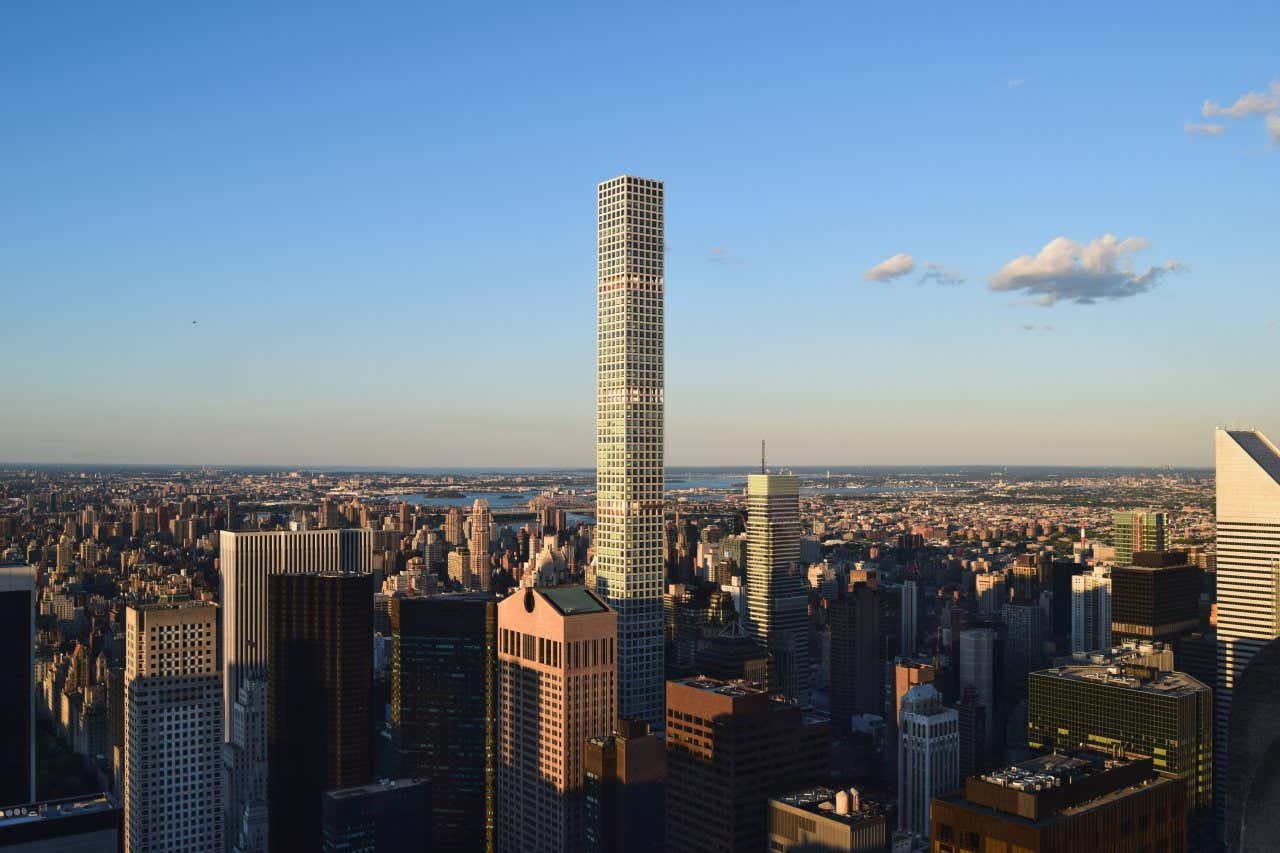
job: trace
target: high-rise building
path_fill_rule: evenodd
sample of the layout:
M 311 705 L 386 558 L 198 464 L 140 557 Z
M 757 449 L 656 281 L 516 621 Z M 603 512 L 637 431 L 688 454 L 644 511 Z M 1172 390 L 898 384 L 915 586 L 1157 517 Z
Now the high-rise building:
M 809 628 L 807 584 L 799 568 L 799 479 L 796 475 L 759 473 L 748 475 L 747 556 L 747 607 L 748 623 L 756 638 L 773 652 L 778 686 L 787 696 L 804 705 L 810 702 Z
M 1098 567 L 1089 573 L 1072 576 L 1072 641 L 1071 648 L 1073 653 L 1088 653 L 1110 649 L 1112 644 L 1112 581 L 1110 571 L 1107 567 Z
M 1132 565 L 1114 567 L 1111 571 L 1111 630 L 1114 637 L 1157 642 L 1173 642 L 1195 630 L 1199 622 L 1199 599 L 1203 580 L 1201 569 L 1188 564 L 1184 552 L 1136 552 L 1132 557 Z
M 265 678 L 251 677 L 243 683 L 232 709 L 231 737 L 223 746 L 226 817 L 225 831 L 232 853 L 265 853 L 267 842 L 267 767 L 266 722 L 268 685 Z
M 298 573 L 270 575 L 267 579 L 269 643 L 267 737 L 269 846 L 271 850 L 317 850 L 321 844 L 321 796 L 324 791 L 367 784 L 371 779 L 372 614 L 373 582 L 370 574 Z
M 815 780 L 827 780 L 830 770 L 830 727 L 828 721 L 809 718 L 798 706 L 743 683 L 699 678 L 667 682 L 667 849 L 676 853 L 755 853 L 766 849 L 768 798 L 799 789 Z
M 222 681 L 216 657 L 218 607 L 203 602 L 128 607 L 126 614 L 125 722 L 123 754 L 124 847 L 125 851 L 190 851 L 194 853 L 223 853 L 224 825 L 222 775 Z
M 431 844 L 432 790 L 428 780 L 409 778 L 379 781 L 371 784 L 323 792 L 321 808 L 321 853 L 434 853 L 437 849 Z
M 471 562 L 471 581 L 478 590 L 486 592 L 490 590 L 490 551 L 493 523 L 493 519 L 487 500 L 478 497 L 474 502 L 470 518 L 470 537 L 468 544 Z
M 229 740 L 233 705 L 246 678 L 265 678 L 269 650 L 267 579 L 269 575 L 314 572 L 366 573 L 371 570 L 373 558 L 373 531 L 358 529 L 306 531 L 238 532 L 222 531 L 219 537 L 219 565 L 222 587 L 225 700 L 225 738 Z
M 935 680 L 937 674 L 936 667 L 929 663 L 918 661 L 899 659 L 894 662 L 894 683 L 893 706 L 890 712 L 895 723 L 901 716 L 903 700 L 909 690 L 919 685 L 932 684 Z
M 122 809 L 112 797 L 104 793 L 27 804 L 0 809 L 0 848 L 17 853 L 119 853 L 121 846 Z
M 1029 853 L 1059 853 L 1063 851 L 1186 851 L 1186 786 L 1155 775 L 1152 760 L 1144 757 L 1127 759 L 1106 753 L 1047 754 L 966 780 L 964 789 L 939 795 L 932 804 L 932 853 L 959 853 L 963 851 L 1025 851 Z
M 828 604 L 827 616 L 830 633 L 830 707 L 833 729 L 839 735 L 847 734 L 853 714 L 883 714 L 879 654 L 880 640 L 878 592 L 873 585 L 858 583 L 846 590 L 840 590 Z
M 1004 651 L 1004 639 L 995 627 L 977 627 L 961 631 L 959 646 L 959 683 L 962 690 L 965 685 L 972 685 L 976 692 L 978 702 L 986 709 L 985 722 L 985 742 L 988 750 L 993 749 L 998 745 L 996 722 L 1003 716 L 1000 712 L 1003 699 Z
M 1006 627 L 1006 684 L 1016 688 L 1020 695 L 1025 689 L 1027 674 L 1039 668 L 1043 662 L 1043 610 L 1038 604 L 1020 601 L 1014 601 L 1004 606 L 1003 617 Z
M 956 705 L 959 729 L 959 769 L 961 778 L 966 778 L 986 769 L 989 758 L 986 740 L 986 716 L 988 712 L 979 699 L 976 688 L 971 684 L 965 684 L 961 690 L 961 697 Z
M 617 614 L 618 698 L 620 716 L 645 720 L 657 728 L 662 725 L 664 651 L 662 609 L 664 565 L 664 187 L 661 181 L 622 175 L 598 185 L 597 512 L 595 547 L 596 590 Z
M 1152 757 L 1157 772 L 1187 782 L 1187 806 L 1192 810 L 1206 809 L 1212 804 L 1213 729 L 1211 688 L 1183 673 L 1159 670 L 1152 667 L 1122 664 L 1118 666 L 1071 665 L 1033 673 L 1028 682 L 1028 745 L 1035 750 L 1058 750 L 1105 747 Z
M 497 685 L 497 598 L 486 593 L 459 593 L 417 598 L 395 598 L 390 601 L 391 637 L 391 724 L 398 774 L 428 778 L 432 791 L 431 849 L 437 853 L 493 850 L 494 795 L 494 754 L 496 745 Z
M 1009 599 L 1007 583 L 1003 574 L 987 572 L 976 574 L 975 579 L 975 587 L 979 613 L 985 615 L 1000 615 Z
M 901 601 L 901 653 L 909 657 L 915 655 L 919 628 L 918 614 L 919 602 L 919 591 L 916 582 L 912 580 L 907 580 L 902 584 Z
M 929 834 L 929 809 L 932 798 L 959 788 L 959 724 L 957 711 L 943 705 L 939 694 L 932 684 L 921 684 L 910 689 L 904 696 L 899 723 L 898 762 L 898 828 L 922 837 Z
M 1113 512 L 1112 517 L 1112 539 L 1115 552 L 1114 561 L 1115 566 L 1131 566 L 1134 553 L 1141 551 L 1165 551 L 1165 512 L 1137 510 L 1133 511 Z
M 1215 698 L 1215 788 L 1222 794 L 1218 803 L 1245 793 L 1227 790 L 1225 783 L 1228 771 L 1229 733 L 1234 687 L 1252 658 L 1266 643 L 1280 635 L 1280 450 L 1259 431 L 1218 429 L 1215 434 L 1216 492 L 1216 592 L 1217 596 L 1218 688 Z
M 0 565 L 0 651 L 6 663 L 0 669 L 0 806 L 31 803 L 35 799 L 35 682 L 34 663 L 35 641 L 35 569 L 24 564 Z
M 608 736 L 617 718 L 617 616 L 600 597 L 581 586 L 527 587 L 498 603 L 499 731 L 496 788 L 496 849 L 537 853 L 581 850 L 584 834 L 583 794 L 585 745 L 590 738 Z
M 825 787 L 816 787 L 772 798 L 769 802 L 769 850 L 781 853 L 880 853 L 888 848 L 889 830 L 885 809 L 876 803 L 863 799 L 857 789 L 835 791 Z
M 584 754 L 584 853 L 660 853 L 665 850 L 665 789 L 666 763 L 664 742 L 649 730 L 645 721 L 620 720 L 614 734 L 588 740 Z

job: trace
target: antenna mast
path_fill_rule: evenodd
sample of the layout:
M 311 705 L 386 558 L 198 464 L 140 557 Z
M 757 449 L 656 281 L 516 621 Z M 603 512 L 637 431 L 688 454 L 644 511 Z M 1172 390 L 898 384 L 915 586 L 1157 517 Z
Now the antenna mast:
M 767 473 L 765 458 L 765 441 L 766 440 L 762 439 L 761 444 L 761 474 Z

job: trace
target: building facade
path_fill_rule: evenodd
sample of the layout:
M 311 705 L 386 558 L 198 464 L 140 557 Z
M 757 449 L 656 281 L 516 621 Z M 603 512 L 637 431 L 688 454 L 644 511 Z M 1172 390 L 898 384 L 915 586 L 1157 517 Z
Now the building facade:
M 799 789 L 815 780 L 827 780 L 830 770 L 830 723 L 807 716 L 798 706 L 745 683 L 696 678 L 667 682 L 667 762 L 667 849 L 676 853 L 754 853 L 766 849 L 768 798 Z
M 649 730 L 645 721 L 620 720 L 613 735 L 588 739 L 584 754 L 584 853 L 660 853 L 665 850 L 665 787 L 666 769 L 664 742 Z
M 1072 588 L 1072 615 L 1071 648 L 1073 653 L 1088 653 L 1110 649 L 1112 645 L 1112 581 L 1109 568 L 1097 567 L 1091 573 L 1076 575 L 1071 578 Z
M 618 700 L 622 717 L 648 720 L 655 728 L 662 725 L 663 676 L 662 597 L 664 582 L 664 184 L 655 180 L 622 175 L 598 185 L 598 297 L 596 463 L 597 467 L 597 522 L 594 546 L 596 590 L 617 614 Z
M 830 634 L 830 707 L 833 729 L 838 736 L 848 732 L 853 714 L 883 714 L 879 654 L 880 642 L 878 593 L 875 587 L 866 583 L 856 583 L 846 590 L 841 590 L 828 604 L 827 616 Z
M 959 725 L 957 711 L 943 706 L 940 695 L 931 684 L 923 684 L 909 689 L 903 700 L 899 728 L 898 759 L 898 829 L 926 838 L 930 830 L 930 803 L 934 797 L 951 792 L 960 787 L 959 762 Z
M 803 706 L 810 702 L 809 624 L 807 583 L 800 570 L 799 559 L 800 522 L 799 511 L 799 477 L 789 474 L 752 474 L 748 475 L 747 554 L 747 607 L 748 623 L 755 637 L 773 653 L 778 688 Z
M 211 604 L 187 602 L 130 607 L 126 612 L 125 710 L 123 760 L 124 847 L 125 851 L 223 853 L 224 829 L 222 774 L 222 681 L 216 658 L 218 608 Z
M 769 802 L 769 851 L 782 853 L 884 853 L 889 841 L 889 829 L 885 811 L 879 804 L 864 800 L 856 789 L 836 791 L 825 787 L 816 787 L 772 798 Z
M 435 853 L 430 825 L 433 813 L 430 783 L 426 779 L 402 778 L 324 792 L 321 803 L 321 853 Z
M 490 551 L 493 529 L 493 519 L 487 500 L 478 497 L 474 502 L 469 519 L 470 537 L 468 541 L 468 548 L 470 556 L 470 582 L 477 589 L 484 592 L 489 591 L 491 582 L 490 561 Z
M 271 850 L 318 849 L 321 842 L 321 794 L 327 790 L 368 784 L 372 777 L 371 734 L 373 577 L 368 574 L 300 573 L 271 575 L 268 579 L 268 613 L 270 632 L 267 729 L 269 846 Z
M 1131 566 L 1134 553 L 1141 551 L 1153 552 L 1164 551 L 1166 546 L 1165 529 L 1166 515 L 1162 512 L 1138 510 L 1117 512 L 1112 513 L 1112 541 L 1115 552 L 1113 561 L 1116 566 Z
M 1203 573 L 1199 568 L 1188 564 L 1182 552 L 1136 552 L 1132 558 L 1132 565 L 1113 568 L 1111 572 L 1111 605 L 1112 635 L 1118 638 L 1158 642 L 1173 642 L 1195 630 L 1199 623 L 1199 600 L 1203 583 Z
M 610 735 L 617 719 L 617 614 L 598 596 L 581 586 L 526 587 L 498 604 L 499 730 L 496 779 L 496 849 L 537 853 L 581 850 L 584 838 L 584 748 L 589 739 Z
M 433 819 L 430 829 L 431 849 L 440 853 L 494 849 L 494 763 L 497 717 L 497 598 L 480 592 L 416 598 L 395 598 L 389 603 L 392 633 L 391 668 L 391 727 L 397 774 L 426 778 L 432 787 Z
M 0 649 L 6 662 L 0 669 L 0 734 L 0 806 L 29 803 L 35 800 L 35 681 L 34 664 L 35 642 L 35 570 L 24 564 L 0 565 Z

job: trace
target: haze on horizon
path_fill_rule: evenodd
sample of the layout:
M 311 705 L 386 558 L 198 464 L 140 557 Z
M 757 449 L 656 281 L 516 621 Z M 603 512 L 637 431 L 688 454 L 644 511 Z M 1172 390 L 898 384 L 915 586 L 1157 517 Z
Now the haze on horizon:
M 1148 10 L 1087 2 L 1066 19 L 1054 8 L 851 9 L 839 4 L 790 17 L 765 4 L 698 8 L 503 8 L 500 15 L 406 4 L 359 10 L 337 4 L 59 9 L 21 3 L 0 33 L 0 73 L 10 82 L 0 200 L 0 304 L 10 368 L 0 373 L 0 461 L 396 467 L 588 467 L 594 464 L 595 183 L 625 172 L 666 180 L 666 441 L 668 465 L 754 465 L 763 436 L 777 465 L 1211 465 L 1215 425 L 1250 425 L 1280 433 L 1280 295 L 1274 285 L 1280 143 L 1280 7 L 1221 9 L 1186 2 Z M 604 32 L 645 44 L 644 62 L 601 62 Z

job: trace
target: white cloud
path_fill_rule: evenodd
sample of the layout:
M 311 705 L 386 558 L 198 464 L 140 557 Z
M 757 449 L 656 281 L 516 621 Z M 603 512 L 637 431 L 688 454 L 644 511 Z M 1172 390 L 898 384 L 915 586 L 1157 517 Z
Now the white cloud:
M 1021 87 L 1026 83 L 1025 79 L 1019 78 L 1015 78 L 1007 81 L 1008 88 L 1012 89 Z
M 1184 126 L 1184 131 L 1189 134 L 1193 134 L 1211 136 L 1217 136 L 1222 134 L 1224 130 L 1224 125 L 1213 123 L 1186 123 Z
M 1250 91 L 1239 97 L 1230 107 L 1223 107 L 1213 100 L 1205 100 L 1202 109 L 1202 115 L 1206 117 L 1222 116 L 1237 119 L 1252 115 L 1268 113 L 1280 109 L 1280 81 L 1271 83 L 1269 94 Z
M 960 272 L 932 262 L 925 261 L 921 264 L 924 270 L 917 284 L 935 283 L 948 286 L 962 284 L 967 280 Z
M 1266 117 L 1266 125 L 1267 131 L 1272 140 L 1276 142 L 1280 142 L 1280 113 L 1272 113 Z
M 886 282 L 899 278 L 911 272 L 915 267 L 914 259 L 908 254 L 900 253 L 886 259 L 867 270 L 864 274 L 864 279 L 873 281 Z
M 1053 239 L 1035 255 L 1023 255 L 1008 262 L 989 279 L 989 289 L 996 291 L 1020 291 L 1034 298 L 1035 303 L 1047 306 L 1063 301 L 1086 304 L 1135 296 L 1154 288 L 1165 274 L 1183 269 L 1183 265 L 1175 260 L 1139 272 L 1134 270 L 1131 255 L 1149 248 L 1149 241 L 1141 236 L 1121 240 L 1109 234 L 1088 243 L 1081 243 L 1062 236 Z

